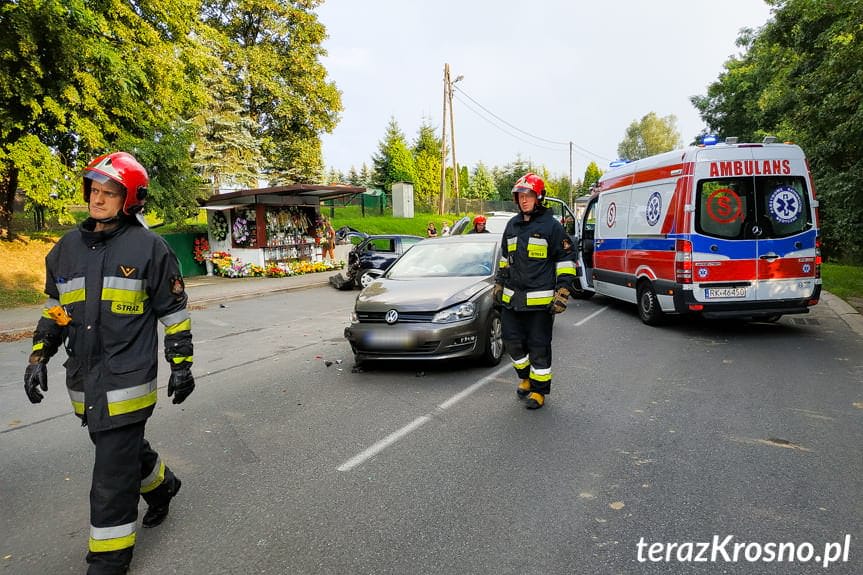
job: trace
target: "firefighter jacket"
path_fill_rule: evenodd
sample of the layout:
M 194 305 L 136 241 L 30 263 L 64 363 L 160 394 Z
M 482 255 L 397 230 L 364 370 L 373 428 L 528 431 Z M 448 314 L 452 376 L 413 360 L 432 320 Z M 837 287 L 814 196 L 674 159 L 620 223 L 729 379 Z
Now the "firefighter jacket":
M 190 318 L 187 308 L 187 298 L 177 258 L 163 238 L 139 226 L 125 221 L 110 231 L 92 232 L 95 222 L 89 219 L 63 237 L 46 256 L 46 292 L 48 299 L 34 334 L 33 354 L 47 361 L 64 342 L 68 357 L 65 365 L 68 390 L 74 411 L 95 432 L 146 420 L 154 409 L 157 398 L 157 321 L 163 323 L 165 356 L 172 368 L 191 367 L 193 351 Z M 71 323 L 61 328 L 48 312 L 59 304 L 71 317 Z
M 522 214 L 516 215 L 508 222 L 502 237 L 500 262 L 495 281 L 503 286 L 502 303 L 505 307 L 518 311 L 539 310 L 547 308 L 553 300 L 555 290 L 561 288 L 572 290 L 577 271 L 571 239 L 550 210 L 543 209 L 533 214 L 526 222 Z

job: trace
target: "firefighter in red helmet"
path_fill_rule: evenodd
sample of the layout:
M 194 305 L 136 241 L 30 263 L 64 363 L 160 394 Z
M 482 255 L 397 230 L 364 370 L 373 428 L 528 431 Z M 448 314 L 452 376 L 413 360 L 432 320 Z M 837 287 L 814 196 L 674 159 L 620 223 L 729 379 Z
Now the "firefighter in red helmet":
M 486 227 L 487 220 L 485 216 L 481 215 L 476 215 L 473 220 L 473 226 L 472 230 L 467 233 L 489 233 Z
M 89 210 L 89 218 L 62 237 L 46 257 L 46 293 L 48 298 L 33 337 L 33 346 L 25 372 L 24 389 L 31 403 L 40 403 L 47 388 L 47 364 L 62 343 L 66 351 L 66 383 L 73 410 L 87 428 L 96 453 L 90 495 L 90 526 L 87 558 L 89 575 L 114 575 L 128 572 L 136 537 L 137 508 L 140 496 L 149 504 L 141 524 L 145 527 L 157 526 L 166 518 L 171 500 L 182 484 L 144 437 L 145 427 L 157 401 L 157 322 L 164 324 L 164 354 L 171 370 L 167 391 L 175 403 L 182 403 L 196 386 L 191 371 L 193 352 L 190 315 L 177 257 L 161 237 L 146 229 L 141 218 L 149 181 L 147 172 L 133 156 L 122 151 L 95 158 L 83 171 L 83 194 Z
M 512 190 L 513 198 L 520 211 L 506 225 L 501 244 L 501 259 L 494 286 L 494 296 L 501 310 L 504 343 L 520 381 L 516 390 L 518 398 L 525 399 L 527 409 L 543 408 L 546 396 L 550 393 L 552 376 L 552 333 L 554 316 L 565 311 L 568 299 L 577 271 L 571 239 L 550 211 L 544 208 L 545 184 L 540 177 L 531 172 L 517 180 Z

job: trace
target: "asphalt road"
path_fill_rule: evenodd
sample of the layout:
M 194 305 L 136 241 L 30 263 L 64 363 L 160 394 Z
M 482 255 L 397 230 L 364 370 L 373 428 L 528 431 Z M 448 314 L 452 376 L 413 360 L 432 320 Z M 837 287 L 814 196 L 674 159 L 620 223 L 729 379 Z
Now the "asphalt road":
M 485 369 L 467 364 L 378 366 L 356 373 L 342 333 L 355 294 L 325 287 L 212 305 L 194 311 L 197 390 L 182 406 L 171 405 L 160 388 L 160 403 L 148 426 L 148 439 L 184 482 L 165 525 L 138 532 L 133 575 L 266 573 L 273 574 L 373 574 L 862 573 L 863 564 L 863 340 L 823 304 L 807 316 L 785 317 L 775 325 L 681 320 L 657 329 L 641 324 L 633 307 L 600 298 L 573 304 L 555 323 L 553 392 L 543 410 L 526 411 L 514 396 L 515 376 L 508 365 Z M 37 407 L 27 403 L 19 382 L 29 345 L 26 341 L 0 344 L 0 573 L 39 574 L 84 573 L 92 446 L 70 411 L 58 357 L 49 366 L 49 397 Z M 784 562 L 763 560 L 784 543 Z M 828 555 L 838 559 L 826 568 L 821 565 Z

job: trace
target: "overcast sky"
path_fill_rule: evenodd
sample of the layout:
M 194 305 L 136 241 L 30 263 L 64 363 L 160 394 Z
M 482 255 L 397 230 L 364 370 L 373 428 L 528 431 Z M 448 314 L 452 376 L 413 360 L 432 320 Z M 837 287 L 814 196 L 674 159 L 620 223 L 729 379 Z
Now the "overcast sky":
M 317 12 L 328 33 L 324 65 L 342 93 L 343 111 L 337 128 L 322 138 L 325 165 L 347 172 L 352 165 L 358 169 L 376 153 L 390 117 L 395 117 L 411 145 L 424 118 L 428 118 L 441 135 L 444 63 L 450 64 L 452 78 L 462 75 L 454 103 L 457 162 L 472 169 L 480 160 L 490 167 L 509 163 L 518 156 L 547 166 L 553 174 L 569 175 L 569 145 L 549 142 L 572 142 L 577 146 L 572 157 L 573 180 L 580 179 L 591 160 L 605 170 L 629 124 L 649 113 L 677 116 L 677 128 L 686 144 L 704 127 L 689 98 L 706 90 L 722 71 L 724 61 L 740 52 L 735 42 L 741 27 L 760 28 L 771 16 L 769 7 L 761 0 L 621 0 L 614 2 L 595 0 L 326 0 Z

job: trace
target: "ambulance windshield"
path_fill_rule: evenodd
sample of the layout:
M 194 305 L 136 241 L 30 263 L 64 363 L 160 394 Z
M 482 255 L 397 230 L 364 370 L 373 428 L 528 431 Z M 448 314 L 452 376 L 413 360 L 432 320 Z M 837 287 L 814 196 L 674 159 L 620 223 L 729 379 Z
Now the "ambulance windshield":
M 787 237 L 810 229 L 813 224 L 805 181 L 802 177 L 784 176 L 758 176 L 756 177 L 720 178 L 699 181 L 697 192 L 696 215 L 696 228 L 699 233 L 723 239 L 759 239 Z

